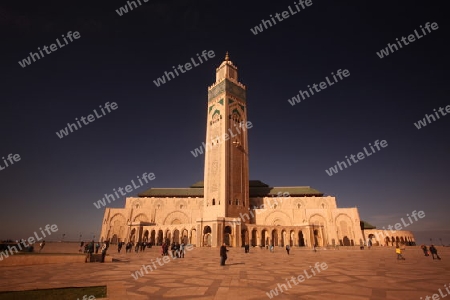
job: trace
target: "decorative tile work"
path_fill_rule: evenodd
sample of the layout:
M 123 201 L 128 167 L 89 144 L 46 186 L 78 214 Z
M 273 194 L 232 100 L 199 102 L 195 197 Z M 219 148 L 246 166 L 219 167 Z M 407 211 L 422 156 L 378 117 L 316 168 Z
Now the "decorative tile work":
M 245 102 L 246 100 L 246 93 L 245 89 L 226 79 L 219 83 L 210 90 L 208 92 L 208 101 L 210 101 L 222 93 L 226 92 L 240 99 Z

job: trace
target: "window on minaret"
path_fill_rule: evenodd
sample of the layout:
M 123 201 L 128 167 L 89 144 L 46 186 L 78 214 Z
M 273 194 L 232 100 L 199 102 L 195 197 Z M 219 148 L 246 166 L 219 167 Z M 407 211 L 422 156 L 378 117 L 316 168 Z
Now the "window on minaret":
M 237 198 L 235 201 L 235 205 L 239 205 L 239 200 Z
M 228 202 L 229 202 L 229 205 L 232 205 L 232 200 L 230 198 Z
M 215 198 L 213 198 L 212 201 L 212 205 L 215 205 Z
M 298 210 L 299 209 L 301 208 L 301 204 L 299 202 L 297 205 Z

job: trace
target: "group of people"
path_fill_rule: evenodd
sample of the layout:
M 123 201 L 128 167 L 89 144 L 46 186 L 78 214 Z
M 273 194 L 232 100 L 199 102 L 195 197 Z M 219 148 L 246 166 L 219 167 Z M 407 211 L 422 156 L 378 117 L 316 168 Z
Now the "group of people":
M 100 244 L 99 242 L 95 243 L 93 239 L 91 242 L 87 243 L 86 244 L 83 240 L 80 244 L 79 252 L 83 252 L 86 253 L 85 261 L 86 263 L 91 261 L 91 258 L 95 250 L 95 254 L 98 254 L 100 248 Z M 105 241 L 107 242 L 104 242 L 101 248 L 101 260 L 102 264 L 104 262 L 107 250 L 109 247 L 109 241 Z
M 434 245 L 430 245 L 429 250 L 426 245 L 421 245 L 421 247 L 424 253 L 424 256 L 429 256 L 429 253 L 431 253 L 433 260 L 435 259 L 441 260 L 441 259 L 438 254 L 438 252 Z M 436 255 L 436 258 L 435 257 Z
M 93 239 L 90 243 L 86 242 L 86 244 L 83 240 L 80 244 L 79 252 L 88 253 L 94 253 L 94 249 L 95 249 L 95 253 L 98 254 L 100 248 L 100 244 L 99 242 L 95 243 Z
M 245 243 L 244 248 L 245 253 L 249 253 L 250 247 L 250 245 Z M 274 253 L 274 246 L 272 245 L 266 245 L 266 249 L 270 250 L 270 252 Z M 288 255 L 289 255 L 290 251 L 291 248 L 289 244 L 287 244 L 285 248 Z
M 424 254 L 424 256 L 429 256 L 430 252 L 434 261 L 434 259 L 436 259 L 441 260 L 441 259 L 435 246 L 432 243 L 428 249 L 426 245 L 421 245 L 421 249 L 423 250 Z M 405 260 L 405 258 L 403 257 L 401 248 L 400 248 L 398 244 L 396 247 L 397 260 Z
M 131 252 L 134 246 L 134 248 L 136 253 L 145 251 L 145 248 L 153 246 L 151 244 L 144 241 L 142 242 L 137 242 L 135 245 L 134 242 L 128 242 L 126 245 L 126 253 Z M 118 253 L 120 253 L 122 248 L 125 243 L 126 242 L 119 242 L 118 245 Z
M 185 245 L 183 241 L 181 244 L 173 242 L 170 244 L 170 248 L 172 256 L 172 257 L 177 258 L 184 258 L 185 252 Z M 168 256 L 169 254 L 169 243 L 164 242 L 161 247 L 161 255 L 164 256 Z

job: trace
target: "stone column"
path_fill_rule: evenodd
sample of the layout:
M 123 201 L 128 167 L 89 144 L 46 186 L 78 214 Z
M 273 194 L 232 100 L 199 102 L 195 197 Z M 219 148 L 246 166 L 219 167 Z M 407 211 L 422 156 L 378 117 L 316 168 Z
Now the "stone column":
M 142 242 L 143 228 L 143 226 L 141 225 L 139 225 L 138 232 L 138 242 Z
M 241 236 L 242 234 L 241 230 L 241 226 L 242 225 L 235 223 L 235 243 L 235 247 L 241 247 L 242 245 L 242 240 Z
M 218 245 L 221 245 L 223 238 L 223 229 L 221 225 L 221 224 L 214 223 L 213 225 L 212 223 L 211 241 L 211 247 L 218 247 Z

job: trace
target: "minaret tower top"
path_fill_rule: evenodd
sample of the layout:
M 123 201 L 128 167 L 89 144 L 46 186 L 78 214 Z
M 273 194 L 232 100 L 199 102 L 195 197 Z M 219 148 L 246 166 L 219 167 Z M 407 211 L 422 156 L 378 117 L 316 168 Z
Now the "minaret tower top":
M 226 54 L 225 59 L 221 64 L 216 70 L 216 83 L 220 82 L 221 81 L 226 78 L 235 83 L 238 83 L 238 73 L 237 71 L 238 69 L 232 62 L 229 58 L 229 55 L 227 51 Z

